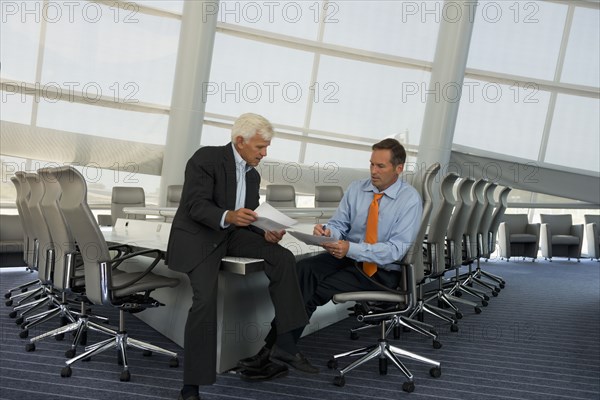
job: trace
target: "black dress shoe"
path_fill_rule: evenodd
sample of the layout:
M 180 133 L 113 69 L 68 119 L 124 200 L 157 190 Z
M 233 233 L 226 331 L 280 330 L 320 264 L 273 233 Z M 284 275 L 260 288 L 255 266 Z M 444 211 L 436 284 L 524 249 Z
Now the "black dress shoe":
M 192 395 L 184 398 L 182 392 L 181 394 L 181 390 L 179 394 L 178 400 L 201 400 L 199 395 Z
M 244 370 L 251 371 L 255 371 L 259 372 L 266 366 L 270 363 L 269 357 L 271 350 L 266 347 L 262 347 L 260 351 L 255 355 L 238 361 L 238 367 Z
M 278 364 L 270 361 L 260 370 L 244 370 L 240 375 L 242 380 L 249 381 L 264 381 L 273 379 L 285 376 L 288 374 L 288 370 L 287 366 Z
M 309 360 L 301 353 L 297 353 L 294 355 L 283 350 L 276 345 L 275 345 L 271 351 L 271 359 L 284 362 L 294 368 L 303 372 L 310 373 L 318 373 L 319 369 L 311 364 Z

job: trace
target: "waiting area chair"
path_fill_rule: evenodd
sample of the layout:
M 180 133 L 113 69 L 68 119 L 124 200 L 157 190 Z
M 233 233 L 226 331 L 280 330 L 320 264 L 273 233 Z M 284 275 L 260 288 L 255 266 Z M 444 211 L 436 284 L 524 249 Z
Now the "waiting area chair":
M 588 256 L 593 259 L 600 261 L 600 215 L 584 215 L 585 224 L 586 236 L 588 251 Z
M 338 207 L 339 204 L 344 194 L 342 187 L 338 186 L 331 186 L 319 185 L 315 187 L 315 207 Z
M 539 248 L 540 234 L 540 223 L 529 223 L 527 214 L 505 214 L 502 222 L 499 227 L 498 242 L 500 257 L 508 262 L 511 257 L 516 257 L 531 258 L 533 262 L 537 257 Z
M 167 191 L 166 206 L 169 207 L 178 207 L 180 202 L 182 193 L 183 185 L 170 185 L 167 187 Z
M 541 224 L 541 246 L 542 256 L 551 261 L 553 257 L 557 257 L 576 258 L 578 262 L 580 261 L 583 238 L 583 224 L 573 225 L 571 214 L 554 215 L 550 214 L 540 214 Z
M 274 184 L 266 186 L 266 202 L 276 208 L 287 207 L 296 207 L 296 201 L 295 190 L 294 186 L 290 185 L 277 185 Z
M 154 352 L 171 357 L 170 367 L 178 366 L 177 354 L 154 345 L 129 337 L 125 328 L 124 312 L 138 312 L 162 305 L 150 296 L 151 292 L 156 289 L 176 286 L 180 283 L 178 279 L 157 275 L 151 271 L 164 257 L 163 252 L 157 249 L 149 249 L 127 254 L 117 258 L 112 258 L 108 246 L 100 229 L 96 222 L 87 202 L 87 184 L 80 172 L 69 166 L 53 169 L 49 175 L 60 183 L 62 191 L 60 207 L 74 238 L 78 244 L 84 267 L 84 274 L 87 299 L 94 304 L 115 307 L 119 310 L 119 327 L 114 335 L 96 344 L 86 347 L 86 351 L 66 361 L 66 365 L 61 372 L 61 377 L 69 377 L 72 373 L 71 365 L 79 360 L 83 360 L 110 349 L 117 349 L 119 363 L 123 365 L 120 381 L 130 381 L 130 374 L 127 359 L 127 347 L 134 347 L 149 352 Z M 144 256 L 144 265 L 149 264 L 142 272 L 127 272 L 118 268 L 138 256 Z

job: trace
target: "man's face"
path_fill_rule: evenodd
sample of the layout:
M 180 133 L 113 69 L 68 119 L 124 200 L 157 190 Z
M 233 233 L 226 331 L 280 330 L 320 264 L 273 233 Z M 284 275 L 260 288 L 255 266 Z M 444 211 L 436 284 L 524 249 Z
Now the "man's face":
M 403 163 L 394 167 L 391 162 L 391 158 L 392 154 L 390 149 L 381 149 L 379 150 L 373 150 L 370 161 L 370 171 L 372 184 L 380 190 L 378 191 L 383 191 L 394 183 L 395 183 L 403 169 Z
M 246 162 L 249 166 L 255 167 L 259 164 L 260 160 L 267 155 L 267 148 L 270 144 L 270 140 L 266 140 L 262 138 L 259 134 L 256 134 L 246 141 L 241 137 L 236 137 L 235 145 L 237 150 L 240 155 Z

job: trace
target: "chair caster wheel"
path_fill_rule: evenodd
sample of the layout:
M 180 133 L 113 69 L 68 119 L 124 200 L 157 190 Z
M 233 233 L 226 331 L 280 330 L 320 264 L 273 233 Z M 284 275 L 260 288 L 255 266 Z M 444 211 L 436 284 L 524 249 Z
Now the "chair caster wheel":
M 455 317 L 456 315 L 456 319 L 461 319 L 463 318 L 463 314 L 460 312 L 456 312 Z
M 28 288 L 23 288 L 22 290 L 21 288 L 21 293 L 24 293 L 28 291 Z
M 7 299 L 9 299 L 11 296 L 11 292 L 6 292 L 8 293 L 5 293 L 4 297 Z
M 489 301 L 490 299 L 490 297 L 486 294 L 483 295 L 483 300 L 485 301 Z
M 492 295 L 493 297 L 497 297 L 498 296 L 498 292 L 494 291 L 492 291 Z
M 327 367 L 330 369 L 337 369 L 338 367 L 338 363 L 336 359 L 329 359 L 327 363 Z
M 23 339 L 28 337 L 29 332 L 28 329 L 24 329 L 26 330 L 22 330 L 19 334 L 19 337 Z
M 451 332 L 458 332 L 459 330 L 459 328 L 457 324 L 452 324 L 450 327 Z
M 34 343 L 28 343 L 25 348 L 26 351 L 29 352 L 35 351 L 36 347 Z
M 333 383 L 337 386 L 339 387 L 343 387 L 345 384 L 345 378 L 342 376 L 335 376 L 334 379 Z
M 9 317 L 11 318 L 15 318 L 17 315 L 17 311 L 12 311 L 9 313 Z
M 64 334 L 59 334 L 55 336 L 55 340 L 57 341 L 61 341 L 64 340 Z
M 410 393 L 414 391 L 415 387 L 414 382 L 404 382 L 402 386 L 402 390 L 408 393 Z
M 173 357 L 169 362 L 169 367 L 174 368 L 178 367 L 179 366 L 179 362 L 177 357 Z
M 505 283 L 500 283 L 499 286 L 502 290 L 503 289 L 505 288 Z
M 130 381 L 131 376 L 129 371 L 128 370 L 124 370 L 121 374 L 120 377 L 120 381 L 125 382 Z
M 433 342 L 433 348 L 435 349 L 439 349 L 443 346 L 442 345 L 439 341 L 435 340 Z
M 148 357 L 152 356 L 152 351 L 148 350 L 144 350 L 142 354 L 144 357 Z
M 480 307 L 474 307 L 475 312 L 476 314 L 480 314 L 482 311 Z
M 482 301 L 482 305 L 483 307 L 487 307 L 489 303 L 487 302 L 489 301 L 483 300 Z
M 61 369 L 61 377 L 70 377 L 72 374 L 72 369 L 68 366 L 67 366 Z
M 20 317 L 16 319 L 15 322 L 17 325 L 21 325 L 24 321 L 24 318 L 22 317 Z
M 351 340 L 357 340 L 359 338 L 359 334 L 358 333 L 353 331 L 353 332 L 350 333 L 350 336 Z
M 65 357 L 68 358 L 73 358 L 76 354 L 76 350 L 74 349 L 70 349 L 66 351 L 65 352 Z
M 13 301 L 14 300 L 10 299 L 6 301 L 5 304 L 7 306 L 12 306 L 13 302 Z
M 439 378 L 441 375 L 441 368 L 439 367 L 434 367 L 430 369 L 430 375 L 435 378 Z

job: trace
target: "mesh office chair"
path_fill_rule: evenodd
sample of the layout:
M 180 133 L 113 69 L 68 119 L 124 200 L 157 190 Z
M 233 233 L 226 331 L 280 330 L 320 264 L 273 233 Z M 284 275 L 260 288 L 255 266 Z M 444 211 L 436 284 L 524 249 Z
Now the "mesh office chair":
M 290 185 L 266 185 L 266 202 L 273 206 L 277 208 L 284 207 L 296 207 L 296 203 L 295 192 L 294 186 Z
M 584 216 L 586 231 L 586 236 L 588 251 L 588 256 L 593 259 L 600 261 L 600 215 L 592 215 L 588 214 Z
M 567 214 L 560 215 L 540 214 L 541 224 L 541 244 L 542 256 L 551 261 L 554 256 L 558 257 L 575 258 L 580 262 L 581 253 L 583 238 L 583 224 L 573 225 L 572 220 L 572 216 Z
M 320 185 L 315 187 L 315 207 L 338 207 L 339 203 L 342 198 L 344 193 L 342 187 L 338 186 L 326 186 Z
M 149 352 L 155 352 L 171 357 L 170 367 L 178 366 L 177 354 L 148 343 L 129 337 L 125 328 L 124 313 L 141 311 L 151 307 L 157 307 L 161 304 L 149 296 L 153 290 L 166 287 L 176 287 L 180 280 L 153 274 L 152 269 L 164 258 L 161 250 L 153 249 L 132 253 L 116 258 L 110 257 L 109 249 L 89 207 L 87 200 L 87 187 L 84 177 L 74 168 L 67 166 L 51 170 L 50 176 L 58 181 L 62 190 L 60 207 L 74 238 L 78 243 L 84 266 L 85 287 L 88 300 L 95 304 L 119 308 L 119 329 L 112 337 L 87 347 L 85 352 L 66 361 L 66 365 L 61 372 L 61 377 L 68 377 L 72 375 L 71 364 L 110 349 L 116 349 L 123 370 L 120 376 L 120 381 L 130 381 L 130 375 L 127 359 L 127 348 L 131 346 Z M 142 272 L 124 272 L 117 268 L 125 261 L 140 255 L 151 257 L 152 263 Z
M 423 264 L 422 244 L 433 207 L 431 192 L 431 186 L 435 175 L 439 170 L 440 165 L 436 164 L 428 169 L 424 176 L 423 213 L 418 232 L 414 241 L 404 257 L 399 263 L 403 265 L 403 288 L 395 291 L 373 281 L 376 285 L 381 287 L 382 291 L 367 291 L 340 293 L 333 296 L 333 301 L 337 303 L 353 302 L 383 302 L 395 305 L 392 310 L 375 311 L 368 313 L 357 313 L 357 319 L 361 322 L 374 324 L 380 326 L 380 336 L 377 344 L 335 355 L 328 361 L 328 368 L 338 369 L 338 361 L 345 357 L 361 357 L 339 371 L 334 380 L 334 385 L 345 386 L 345 375 L 352 370 L 374 358 L 379 358 L 379 372 L 383 375 L 387 374 L 387 368 L 388 360 L 402 372 L 408 380 L 402 384 L 402 389 L 407 392 L 413 392 L 415 387 L 412 374 L 397 357 L 402 357 L 427 364 L 431 366 L 430 375 L 434 377 L 441 377 L 441 364 L 435 361 L 392 345 L 387 340 L 390 325 L 395 326 L 413 310 L 417 303 L 417 291 L 416 282 L 420 280 L 415 265 Z
M 27 203 L 27 199 L 30 194 L 30 190 L 29 186 L 26 182 L 22 183 L 20 178 L 16 176 L 11 177 L 11 181 L 15 186 L 17 194 L 15 203 L 17 208 L 19 217 L 23 230 L 24 260 L 28 270 L 32 271 L 32 266 L 33 238 L 28 218 L 24 213 L 28 214 Z M 8 306 L 12 306 L 15 300 L 24 300 L 31 297 L 29 293 L 25 293 L 32 287 L 39 284 L 39 280 L 35 279 L 8 290 L 5 294 L 5 299 L 9 299 L 4 303 Z M 13 311 L 10 315 L 12 318 L 16 317 L 17 313 Z M 19 292 L 18 295 L 14 293 Z
M 540 231 L 540 223 L 529 223 L 527 214 L 505 214 L 502 222 L 499 227 L 498 239 L 498 243 L 500 250 L 500 258 L 506 258 L 507 263 L 511 257 L 531 257 L 533 262 L 537 258 L 537 254 L 539 249 Z
M 37 342 L 49 337 L 60 337 L 69 332 L 74 332 L 74 338 L 70 348 L 65 353 L 65 357 L 75 357 L 77 345 L 86 345 L 88 329 L 107 334 L 116 335 L 116 331 L 92 321 L 87 313 L 87 301 L 84 294 L 85 289 L 83 272 L 81 268 L 77 269 L 81 264 L 81 258 L 78 254 L 77 246 L 59 207 L 59 203 L 62 192 L 60 184 L 50 176 L 51 168 L 45 168 L 37 171 L 44 184 L 45 194 L 41 203 L 41 209 L 54 245 L 49 255 L 53 260 L 53 289 L 60 294 L 60 302 L 53 314 L 61 317 L 63 321 L 63 326 L 31 338 L 26 346 L 26 352 L 35 351 Z M 68 299 L 68 295 L 74 295 L 78 298 L 80 305 L 79 313 L 70 309 Z M 94 318 L 103 322 L 109 322 L 106 318 L 94 315 Z
M 102 226 L 114 226 L 118 218 L 146 219 L 146 216 L 141 214 L 128 215 L 122 210 L 126 207 L 145 207 L 145 193 L 143 187 L 123 187 L 117 186 L 112 188 L 111 203 L 111 215 L 98 215 L 98 223 Z

